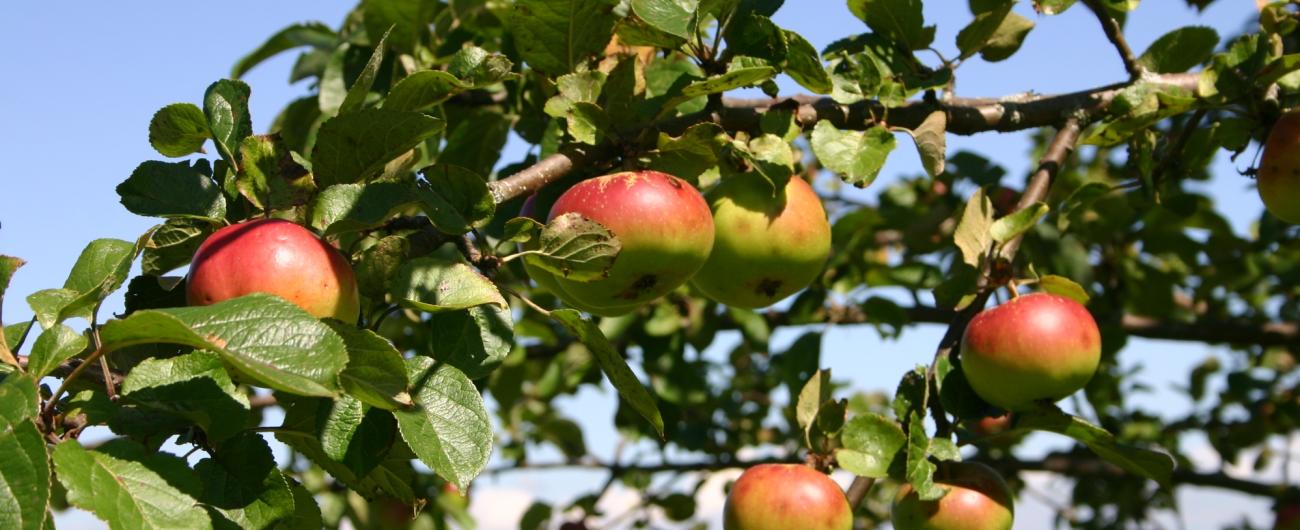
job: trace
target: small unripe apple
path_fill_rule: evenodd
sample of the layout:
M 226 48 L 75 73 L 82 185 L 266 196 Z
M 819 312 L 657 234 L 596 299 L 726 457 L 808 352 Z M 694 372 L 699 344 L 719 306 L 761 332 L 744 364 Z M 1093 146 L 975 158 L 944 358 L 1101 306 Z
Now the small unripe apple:
M 826 475 L 808 466 L 793 464 L 763 464 L 747 469 L 733 485 L 724 506 L 724 530 L 848 530 L 852 528 L 853 513 L 843 492 L 838 485 Z
M 746 308 L 766 307 L 804 288 L 820 274 L 831 250 L 831 228 L 821 201 L 808 183 L 797 177 L 791 177 L 781 191 L 775 192 L 769 180 L 755 172 L 725 179 L 706 195 L 713 213 L 715 236 L 712 252 L 704 265 L 691 280 L 693 285 L 711 299 L 730 306 Z
M 1096 372 L 1100 361 L 1101 341 L 1097 324 L 1086 308 L 1071 298 L 1048 293 L 1037 293 L 1017 297 L 1006 303 L 980 313 L 973 318 L 964 333 L 961 346 L 961 364 L 963 372 L 972 389 L 989 403 L 1008 410 L 1023 411 L 1034 409 L 1039 402 L 1054 402 L 1083 388 Z
M 1289 223 L 1300 224 L 1300 109 L 1285 112 L 1277 121 L 1272 128 L 1264 146 L 1257 176 L 1257 189 L 1266 209 L 1275 217 Z
M 318 318 L 331 317 L 347 322 L 355 322 L 359 315 L 359 296 L 354 274 L 348 261 L 333 247 L 302 226 L 281 219 L 258 219 L 225 227 L 215 232 L 202 243 L 194 255 L 188 275 L 186 298 L 189 305 L 207 305 L 253 293 L 273 294 L 292 302 Z
M 935 483 L 949 489 L 943 497 L 935 501 L 922 501 L 909 483 L 899 488 L 891 513 L 891 520 L 896 530 L 1011 530 L 1013 521 L 1013 498 L 1009 487 L 997 472 L 982 464 L 970 462 L 946 462 L 939 467 L 934 476 Z
M 621 249 L 606 277 L 586 282 L 573 280 L 549 273 L 536 267 L 527 267 L 533 279 L 572 306 L 598 315 L 611 316 L 626 313 L 671 291 L 684 283 L 703 265 L 713 245 L 714 227 L 712 216 L 702 195 L 690 183 L 655 170 L 617 173 L 582 181 L 563 193 L 552 206 L 548 220 L 567 213 L 577 213 L 602 225 L 620 241 Z

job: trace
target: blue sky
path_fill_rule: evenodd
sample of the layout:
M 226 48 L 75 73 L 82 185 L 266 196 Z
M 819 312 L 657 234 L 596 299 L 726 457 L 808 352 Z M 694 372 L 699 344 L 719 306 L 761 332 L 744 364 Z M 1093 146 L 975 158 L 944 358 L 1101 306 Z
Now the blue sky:
M 161 158 L 147 143 L 147 126 L 154 111 L 172 102 L 199 102 L 208 83 L 227 75 L 234 61 L 284 25 L 314 19 L 336 26 L 352 2 L 292 0 L 261 2 L 238 0 L 217 4 L 139 0 L 126 3 L 56 1 L 8 3 L 4 8 L 7 28 L 0 36 L 0 68 L 6 80 L 0 91 L 0 221 L 0 253 L 28 260 L 11 285 L 4 315 L 9 323 L 31 318 L 23 298 L 40 289 L 59 286 L 84 245 L 95 238 L 133 239 L 157 221 L 132 215 L 120 206 L 114 189 L 141 161 Z M 958 73 L 958 96 L 995 96 L 1031 91 L 1043 93 L 1070 91 L 1121 81 L 1126 73 L 1092 16 L 1079 6 L 1057 17 L 1039 17 L 1022 1 L 1017 10 L 1038 24 L 1021 51 L 1005 63 L 968 62 Z M 829 329 L 823 363 L 858 390 L 891 389 L 903 371 L 929 358 L 942 330 L 937 325 L 914 328 L 900 340 L 884 342 L 868 327 Z M 1227 37 L 1254 23 L 1253 1 L 1221 0 L 1200 17 L 1178 0 L 1147 0 L 1132 14 L 1125 34 L 1138 52 L 1165 32 L 1187 24 L 1210 25 Z M 1170 386 L 1181 382 L 1190 367 L 1217 351 L 1207 346 L 1136 340 L 1121 355 L 1126 365 L 1139 365 L 1155 392 L 1136 401 L 1145 408 L 1171 415 L 1189 406 Z M 604 477 L 596 473 L 558 472 L 504 475 L 480 480 L 477 498 L 496 498 L 496 510 L 482 512 L 488 529 L 525 507 L 532 496 L 560 501 L 599 486 Z M 774 18 L 779 25 L 802 34 L 819 49 L 837 38 L 866 30 L 839 0 L 791 0 Z M 245 79 L 252 87 L 252 114 L 256 131 L 264 131 L 280 107 L 308 89 L 286 83 L 295 54 L 287 54 L 255 68 Z M 1261 524 L 1268 504 L 1206 490 L 1190 490 L 1182 494 L 1188 528 L 1207 528 L 1251 514 Z M 609 457 L 617 441 L 612 420 L 615 396 L 592 389 L 561 403 L 571 417 L 582 419 L 588 445 L 597 456 Z M 1239 232 L 1245 233 L 1262 208 L 1249 180 L 1237 175 L 1227 157 L 1218 157 L 1215 180 L 1206 186 Z M 1025 134 L 986 134 L 974 137 L 949 136 L 949 152 L 964 148 L 981 152 L 1008 168 L 1008 183 L 1020 183 L 1032 164 Z M 927 23 L 938 23 L 937 46 L 948 56 L 955 55 L 954 36 L 971 19 L 961 0 L 929 0 L 926 10 Z M 893 179 L 922 172 L 909 140 L 903 138 L 868 197 Z M 1026 528 L 1048 527 L 1050 516 L 1044 505 L 1021 499 L 1020 522 Z M 802 330 L 783 330 L 774 338 L 774 350 L 789 344 Z M 1030 445 L 1031 452 L 1059 446 L 1059 441 L 1039 436 Z M 521 157 L 523 146 L 513 141 L 502 161 L 511 162 Z M 84 515 L 60 520 L 79 527 L 94 520 Z M 109 300 L 104 313 L 120 311 L 121 294 Z M 1060 494 L 1060 484 L 1043 479 L 1042 489 Z M 782 90 L 793 94 L 798 86 L 782 78 Z

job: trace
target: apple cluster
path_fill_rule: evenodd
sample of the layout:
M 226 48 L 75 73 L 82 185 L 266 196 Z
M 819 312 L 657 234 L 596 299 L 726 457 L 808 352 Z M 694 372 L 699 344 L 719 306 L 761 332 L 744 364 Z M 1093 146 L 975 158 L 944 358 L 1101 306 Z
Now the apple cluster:
M 574 212 L 605 226 L 623 246 L 606 276 L 588 282 L 568 279 L 524 262 L 531 279 L 570 306 L 600 316 L 624 315 L 688 282 L 707 297 L 730 306 L 748 308 L 768 307 L 805 287 L 819 276 L 831 249 L 830 226 L 820 200 L 807 182 L 794 176 L 777 192 L 766 178 L 753 172 L 725 179 L 703 195 L 687 181 L 661 172 L 646 170 L 611 174 L 582 181 L 565 191 L 550 208 L 547 220 Z M 535 196 L 526 203 L 521 215 L 535 217 Z

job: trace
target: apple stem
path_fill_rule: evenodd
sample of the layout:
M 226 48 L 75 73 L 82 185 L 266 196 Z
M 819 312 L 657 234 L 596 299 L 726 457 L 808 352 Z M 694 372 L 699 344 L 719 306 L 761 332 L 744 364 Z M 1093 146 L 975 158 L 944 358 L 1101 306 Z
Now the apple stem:
M 1011 296 L 1012 301 L 1013 300 L 1019 297 L 1018 288 L 1018 282 L 1015 279 L 1009 280 L 1007 286 Z
M 544 316 L 550 317 L 550 311 L 538 306 L 535 302 L 513 290 L 502 287 L 501 290 L 519 299 L 531 308 Z

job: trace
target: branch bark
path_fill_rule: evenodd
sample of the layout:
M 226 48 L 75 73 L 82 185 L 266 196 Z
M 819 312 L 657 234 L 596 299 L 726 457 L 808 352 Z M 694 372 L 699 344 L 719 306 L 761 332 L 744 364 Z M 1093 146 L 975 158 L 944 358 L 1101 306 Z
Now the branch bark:
M 692 125 L 706 121 L 718 123 L 728 130 L 753 132 L 759 130 L 761 116 L 771 108 L 791 101 L 796 102 L 795 119 L 802 128 L 811 129 L 818 121 L 828 120 L 839 129 L 865 129 L 879 123 L 876 117 L 888 115 L 890 126 L 914 128 L 937 109 L 948 113 L 948 132 L 964 136 L 984 132 L 1011 132 L 1058 125 L 1072 116 L 1085 123 L 1105 112 L 1117 94 L 1130 83 L 1126 82 L 1071 93 L 1052 95 L 1036 95 L 1029 93 L 1000 98 L 954 98 L 942 101 L 917 100 L 888 109 L 874 100 L 845 105 L 828 98 L 800 95 L 790 97 L 749 99 L 723 98 L 723 106 L 715 111 L 708 110 L 665 120 L 652 125 L 656 129 L 669 134 L 679 134 Z M 608 161 L 616 152 L 607 146 L 594 148 L 569 145 L 559 153 L 547 157 L 524 170 L 489 184 L 494 199 L 498 204 L 530 193 L 549 183 L 561 178 L 577 166 Z M 1147 76 L 1145 82 L 1195 91 L 1199 78 L 1197 72 Z

